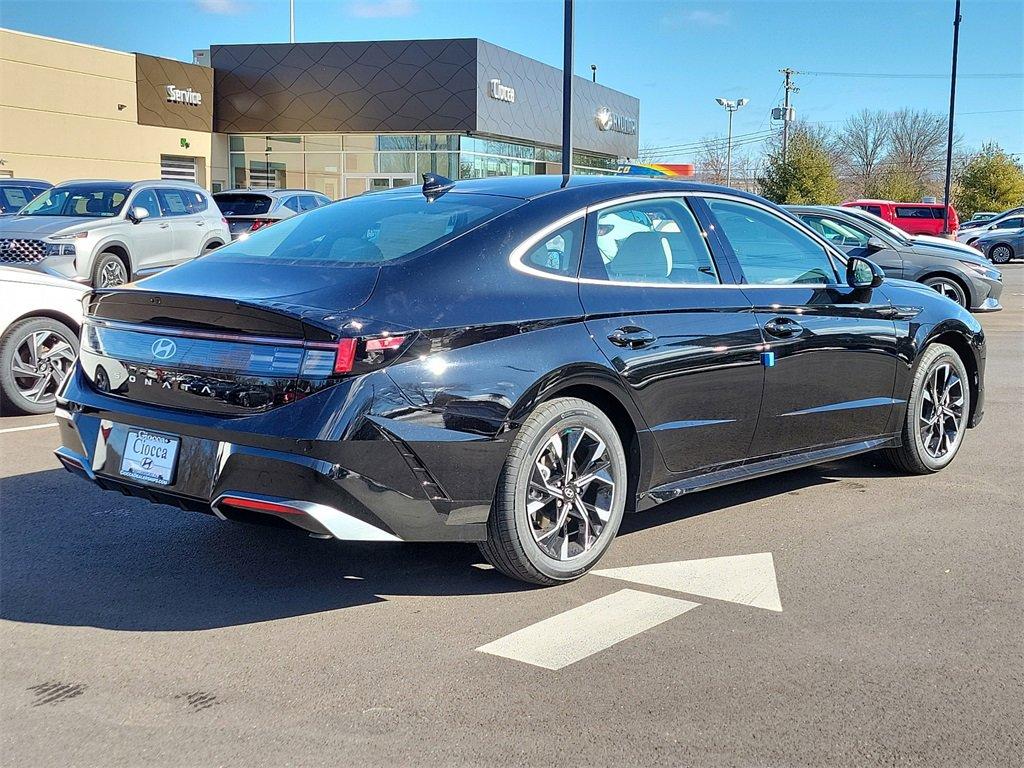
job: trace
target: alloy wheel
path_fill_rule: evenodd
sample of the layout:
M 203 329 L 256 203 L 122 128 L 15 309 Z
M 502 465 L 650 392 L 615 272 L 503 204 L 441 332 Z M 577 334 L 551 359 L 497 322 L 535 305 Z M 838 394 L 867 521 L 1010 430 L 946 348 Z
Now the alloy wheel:
M 18 392 L 27 400 L 36 404 L 46 404 L 54 401 L 56 393 L 72 368 L 76 355 L 72 343 L 57 331 L 42 330 L 29 333 L 17 343 L 11 362 L 11 370 Z
M 966 298 L 961 287 L 953 281 L 945 278 L 935 278 L 928 281 L 927 285 L 937 292 L 953 301 L 961 306 L 966 306 Z
M 533 536 L 539 548 L 549 557 L 563 561 L 576 557 L 592 549 L 605 531 L 612 514 L 612 503 L 617 480 L 603 440 L 593 431 L 584 427 L 568 427 L 551 436 L 543 445 L 534 461 L 526 498 L 527 515 Z
M 123 263 L 119 258 L 113 258 L 106 261 L 103 265 L 100 272 L 100 287 L 104 288 L 120 286 L 127 282 L 127 272 Z
M 990 253 L 990 257 L 993 262 L 997 264 L 1003 264 L 1008 263 L 1011 259 L 1013 254 L 1009 246 L 1004 245 L 1000 245 L 993 248 Z
M 925 452 L 933 459 L 943 459 L 957 447 L 964 424 L 964 412 L 965 398 L 964 383 L 954 366 L 948 362 L 942 362 L 935 366 L 928 374 L 922 394 L 918 417 L 918 429 Z

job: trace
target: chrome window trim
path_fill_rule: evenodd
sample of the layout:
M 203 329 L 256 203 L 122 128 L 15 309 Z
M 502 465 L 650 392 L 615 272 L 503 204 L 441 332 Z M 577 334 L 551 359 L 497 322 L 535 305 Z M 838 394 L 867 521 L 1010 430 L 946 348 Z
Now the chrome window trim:
M 766 211 L 805 234 L 821 246 L 830 260 L 839 260 L 845 267 L 845 259 L 796 216 L 793 221 L 780 215 L 770 207 L 757 201 L 717 192 L 702 192 L 694 190 L 637 193 L 591 204 L 561 217 L 528 237 L 511 251 L 508 259 L 510 267 L 521 273 L 552 280 L 579 284 L 660 289 L 732 289 L 755 288 L 790 289 L 813 289 L 842 287 L 842 282 L 830 283 L 739 284 L 735 283 L 682 283 L 666 284 L 605 280 L 552 274 L 525 264 L 522 260 L 528 252 L 547 236 L 577 220 L 599 210 L 641 200 L 686 197 L 714 197 L 748 204 Z M 702 234 L 707 238 L 707 233 L 702 230 Z

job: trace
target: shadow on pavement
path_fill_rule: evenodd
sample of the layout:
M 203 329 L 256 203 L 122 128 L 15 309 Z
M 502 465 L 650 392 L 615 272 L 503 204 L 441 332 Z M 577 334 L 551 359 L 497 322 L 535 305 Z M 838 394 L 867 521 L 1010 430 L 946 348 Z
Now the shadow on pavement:
M 381 544 L 309 539 L 303 532 L 221 522 L 216 518 L 100 491 L 59 469 L 4 478 L 0 485 L 0 618 L 22 622 L 137 631 L 197 630 L 239 625 L 381 602 L 389 595 L 435 596 L 496 594 L 532 589 L 497 573 L 472 567 L 484 561 L 474 544 Z M 793 472 L 692 495 L 639 515 L 627 515 L 620 532 L 623 536 L 664 523 L 849 477 L 865 478 L 880 473 L 869 459 L 855 460 Z

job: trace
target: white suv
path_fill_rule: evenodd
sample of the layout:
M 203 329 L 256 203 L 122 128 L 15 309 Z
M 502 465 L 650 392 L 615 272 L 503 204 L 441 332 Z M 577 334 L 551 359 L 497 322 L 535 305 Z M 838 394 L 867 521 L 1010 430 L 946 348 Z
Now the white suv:
M 95 181 L 66 182 L 53 187 L 23 207 L 16 215 L 0 218 L 0 264 L 33 269 L 99 287 L 116 286 L 197 257 L 230 241 L 227 223 L 208 192 L 200 186 L 186 182 L 154 180 L 137 182 Z

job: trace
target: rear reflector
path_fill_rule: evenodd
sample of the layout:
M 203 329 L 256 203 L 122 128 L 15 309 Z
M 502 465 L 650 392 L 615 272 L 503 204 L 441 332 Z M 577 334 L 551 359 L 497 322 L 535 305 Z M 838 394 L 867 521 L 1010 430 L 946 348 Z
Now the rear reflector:
M 252 223 L 250 230 L 252 233 L 262 228 L 269 226 L 275 222 L 275 220 L 269 219 L 254 219 Z
M 218 504 L 253 511 L 300 515 L 305 513 L 301 510 L 296 508 L 281 504 L 253 499 L 229 496 L 225 496 L 219 499 Z
M 338 341 L 335 357 L 334 368 L 334 373 L 347 373 L 352 370 L 356 351 L 357 339 L 353 338 L 345 338 Z

